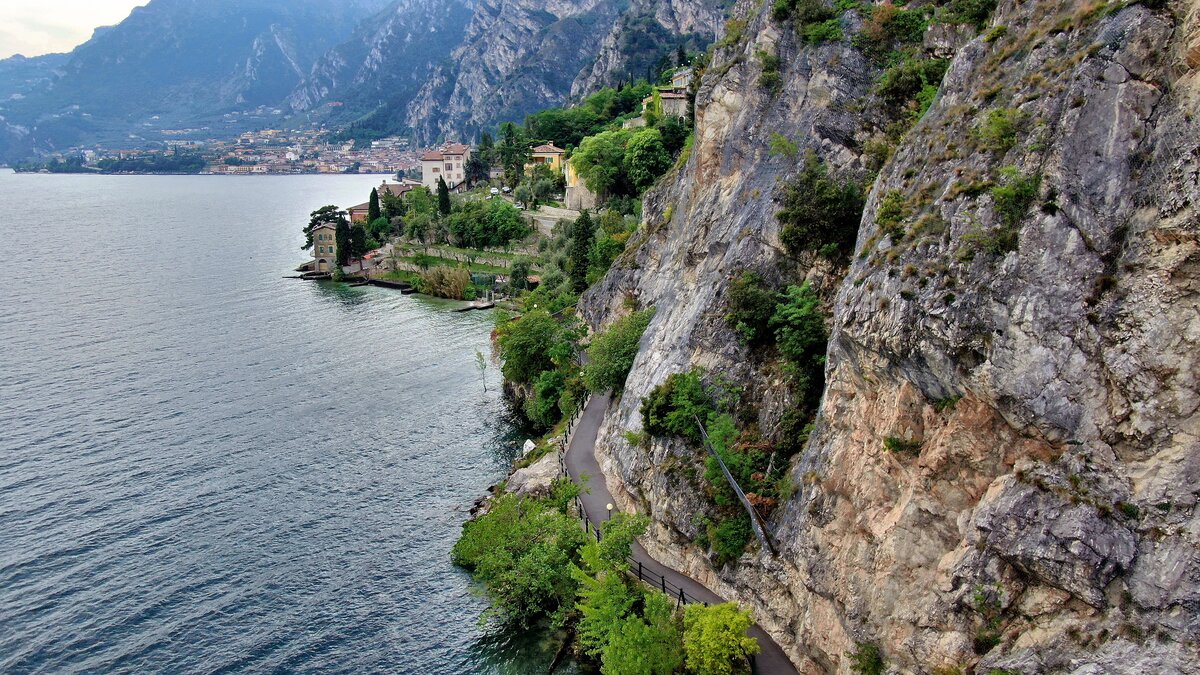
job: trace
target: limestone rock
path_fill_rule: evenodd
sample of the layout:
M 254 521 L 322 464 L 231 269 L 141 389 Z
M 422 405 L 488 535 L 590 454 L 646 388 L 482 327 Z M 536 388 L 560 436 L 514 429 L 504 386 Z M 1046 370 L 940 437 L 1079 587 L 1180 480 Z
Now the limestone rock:
M 737 3 L 746 38 L 717 48 L 697 93 L 695 141 L 687 164 L 646 195 L 643 226 L 610 271 L 579 303 L 593 329 L 620 315 L 628 298 L 657 309 L 620 399 L 614 402 L 599 433 L 601 462 L 621 510 L 640 509 L 654 519 L 644 545 L 655 555 L 747 606 L 804 672 L 850 672 L 845 655 L 858 642 L 876 642 L 895 672 L 928 672 L 938 667 L 1011 668 L 1025 673 L 1190 672 L 1200 660 L 1200 252 L 1200 77 L 1186 59 L 1200 24 L 1200 1 L 1158 10 L 1139 3 L 1098 11 L 1060 0 L 1000 0 L 990 27 L 1007 27 L 997 39 L 930 33 L 928 51 L 954 55 L 938 96 L 875 176 L 848 271 L 815 256 L 789 255 L 779 237 L 777 187 L 796 173 L 804 154 L 771 153 L 773 133 L 816 152 L 835 175 L 867 177 L 866 130 L 880 126 L 873 92 L 881 70 L 845 41 L 812 46 L 769 17 L 771 3 Z M 742 345 L 724 319 L 729 281 L 746 268 L 777 284 L 807 281 L 827 299 L 831 319 L 825 390 L 815 430 L 790 469 L 795 491 L 767 521 L 780 555 L 752 551 L 718 570 L 696 541 L 705 507 L 700 457 L 673 439 L 632 446 L 623 432 L 640 429 L 639 400 L 670 375 L 696 366 L 734 380 L 757 407 L 756 424 L 771 439 L 792 400 L 776 365 Z M 1017 175 L 1035 182 L 1036 194 L 1014 218 L 991 188 Z M 992 110 L 1011 116 L 1016 128 L 1011 144 L 984 144 L 981 132 Z M 905 198 L 902 234 L 882 232 L 875 218 L 889 192 Z M 780 55 L 783 86 L 777 94 L 758 85 L 760 50 Z M 898 456 L 882 448 L 888 434 L 921 440 L 917 456 Z M 976 654 L 976 639 L 990 620 L 997 631 L 985 655 Z M 853 9 L 842 16 L 847 35 L 863 22 Z
M 508 479 L 507 491 L 514 494 L 525 496 L 545 496 L 550 494 L 552 483 L 561 476 L 560 465 L 556 454 L 552 452 L 539 459 L 527 467 L 514 471 Z

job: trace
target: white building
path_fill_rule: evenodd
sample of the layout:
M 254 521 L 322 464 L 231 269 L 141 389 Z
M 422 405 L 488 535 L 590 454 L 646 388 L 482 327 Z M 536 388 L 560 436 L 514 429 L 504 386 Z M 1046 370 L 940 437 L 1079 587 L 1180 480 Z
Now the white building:
M 436 192 L 439 178 L 443 179 L 451 190 L 457 189 L 464 184 L 466 177 L 466 164 L 470 157 L 471 150 L 469 146 L 461 144 L 448 144 L 437 150 L 430 150 L 421 156 L 422 174 L 422 184 L 432 191 Z

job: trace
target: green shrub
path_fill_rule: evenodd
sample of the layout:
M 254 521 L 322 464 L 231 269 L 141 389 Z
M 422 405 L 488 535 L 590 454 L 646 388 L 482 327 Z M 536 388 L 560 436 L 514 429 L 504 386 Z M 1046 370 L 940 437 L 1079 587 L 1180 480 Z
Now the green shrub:
M 884 439 L 883 444 L 888 451 L 894 454 L 911 454 L 915 455 L 919 454 L 921 445 L 920 441 L 911 441 L 893 436 L 889 436 Z
M 742 610 L 734 603 L 725 603 L 708 607 L 692 604 L 685 608 L 683 641 L 687 668 L 697 675 L 725 675 L 748 672 L 747 656 L 758 653 L 760 649 L 759 642 L 746 634 L 753 622 L 749 612 Z
M 1002 108 L 990 110 L 977 128 L 977 132 L 985 148 L 995 152 L 1003 154 L 1015 146 L 1024 118 L 1023 112 L 1015 109 Z
M 1041 184 L 1041 175 L 1024 175 L 1013 166 L 1002 168 L 1000 183 L 991 188 L 990 192 L 995 204 L 995 208 L 1005 226 L 1014 227 L 1019 226 L 1038 196 Z
M 782 22 L 793 19 L 800 25 L 822 22 L 833 17 L 833 11 L 824 0 L 776 0 L 772 7 L 772 17 L 777 21 Z
M 730 285 L 727 297 L 728 311 L 725 318 L 727 322 L 738 334 L 743 344 L 756 346 L 768 343 L 774 339 L 768 325 L 773 315 L 780 296 L 776 291 L 766 287 L 760 275 L 752 271 L 746 271 L 736 277 Z
M 570 571 L 586 538 L 575 519 L 541 501 L 509 494 L 497 498 L 487 514 L 464 525 L 463 533 L 451 552 L 453 563 L 472 572 L 473 576 L 484 585 L 492 599 L 494 614 L 503 620 L 525 628 L 547 615 L 561 621 L 573 605 L 578 585 Z
M 759 83 L 763 88 L 773 93 L 778 93 L 782 86 L 782 78 L 779 71 L 781 62 L 780 57 L 760 49 L 756 52 L 761 68 Z
M 879 62 L 885 62 L 893 51 L 909 45 L 920 44 L 927 25 L 927 6 L 910 10 L 890 3 L 871 7 L 860 31 L 853 39 L 853 44 L 869 57 Z
M 845 653 L 849 660 L 851 670 L 858 675 L 882 675 L 885 669 L 885 663 L 879 648 L 874 643 L 864 642 L 858 642 L 855 651 Z
M 904 195 L 900 190 L 890 190 L 880 202 L 875 215 L 876 222 L 882 232 L 889 235 L 895 243 L 904 237 L 905 231 L 903 222 L 908 216 L 908 209 Z
M 643 400 L 640 410 L 643 422 L 643 430 L 657 437 L 678 436 L 686 439 L 695 446 L 699 446 L 702 440 L 696 419 L 706 422 L 710 415 L 715 413 L 715 406 L 701 379 L 701 373 L 698 369 L 683 373 L 674 373 L 654 389 Z
M 791 252 L 812 251 L 829 244 L 835 244 L 847 254 L 852 253 L 865 202 L 859 183 L 852 180 L 839 181 L 831 178 L 825 165 L 810 150 L 800 173 L 783 188 L 782 207 L 777 216 L 781 226 L 781 239 Z
M 717 555 L 717 565 L 721 566 L 740 557 L 753 536 L 753 531 L 748 514 L 743 512 L 734 517 L 724 520 L 718 525 L 710 536 L 713 549 Z
M 819 45 L 828 42 L 832 42 L 841 41 L 844 37 L 840 20 L 835 18 L 805 26 L 803 30 L 803 36 L 806 43 L 813 45 Z
M 933 103 L 949 65 L 949 59 L 937 59 L 915 58 L 910 55 L 885 70 L 876 87 L 876 91 L 890 110 L 897 112 L 905 111 L 912 123 L 918 121 Z
M 820 298 L 806 282 L 801 286 L 790 286 L 779 303 L 769 323 L 781 353 L 788 362 L 789 370 L 796 388 L 798 400 L 810 407 L 815 407 L 823 390 L 825 357 L 828 336 L 825 326 L 825 317 L 820 308 Z
M 997 4 L 997 0 L 951 0 L 942 10 L 938 18 L 940 22 L 947 23 L 970 24 L 980 31 L 987 24 Z
M 643 601 L 643 616 L 627 616 L 610 635 L 610 641 L 602 656 L 602 672 L 626 675 L 671 675 L 679 671 L 683 664 L 682 633 L 674 610 L 675 602 L 661 592 L 651 591 L 645 593 Z
M 640 340 L 654 315 L 654 309 L 652 308 L 622 318 L 613 323 L 608 330 L 595 336 L 587 350 L 588 360 L 583 372 L 583 377 L 588 389 L 594 392 L 609 391 L 619 392 L 623 390 L 626 379 L 638 352 Z
M 941 413 L 942 412 L 953 409 L 962 398 L 962 395 L 954 395 L 940 399 L 934 402 L 933 406 L 937 412 Z
M 774 156 L 783 156 L 792 159 L 798 156 L 799 149 L 796 143 L 779 132 L 772 132 L 770 136 L 769 155 Z

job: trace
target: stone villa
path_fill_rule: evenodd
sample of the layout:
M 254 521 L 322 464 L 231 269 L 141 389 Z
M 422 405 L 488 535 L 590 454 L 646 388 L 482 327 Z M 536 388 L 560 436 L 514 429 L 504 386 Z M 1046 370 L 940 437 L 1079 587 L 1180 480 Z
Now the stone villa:
M 421 157 L 422 177 L 422 184 L 429 189 L 436 193 L 439 177 L 445 181 L 449 189 L 453 191 L 463 189 L 466 178 L 466 164 L 471 154 L 471 148 L 466 145 L 455 143 L 445 144 L 441 149 L 428 151 Z

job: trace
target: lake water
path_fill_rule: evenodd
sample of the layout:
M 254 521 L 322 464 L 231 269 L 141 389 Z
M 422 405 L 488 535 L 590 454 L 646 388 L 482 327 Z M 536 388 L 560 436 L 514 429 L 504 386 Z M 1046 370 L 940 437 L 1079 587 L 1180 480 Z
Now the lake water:
M 491 313 L 453 313 L 442 303 L 385 290 L 282 279 L 303 260 L 301 228 L 311 210 L 327 203 L 361 203 L 380 177 L 118 177 L 22 175 L 0 172 L 0 238 L 7 250 L 0 310 L 0 672 L 279 672 L 544 673 L 554 646 L 538 638 L 491 631 L 477 622 L 487 604 L 447 556 L 472 501 L 504 474 L 521 439 L 501 400 L 498 367 L 479 373 L 474 354 L 489 351 Z

